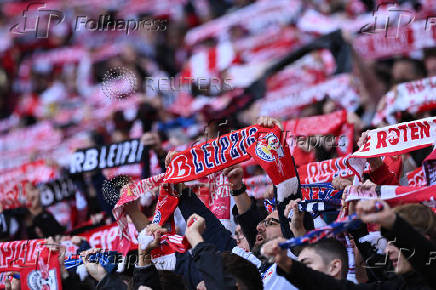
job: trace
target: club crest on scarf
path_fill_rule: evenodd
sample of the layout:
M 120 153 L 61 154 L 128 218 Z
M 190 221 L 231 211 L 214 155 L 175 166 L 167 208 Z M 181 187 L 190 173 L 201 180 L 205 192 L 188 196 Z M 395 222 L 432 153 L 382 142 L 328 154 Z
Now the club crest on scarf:
M 56 276 L 56 272 L 53 268 L 49 273 L 48 277 L 44 278 L 42 272 L 38 270 L 33 270 L 27 277 L 27 284 L 29 288 L 29 289 L 36 290 L 41 290 L 39 289 L 45 290 L 56 289 L 57 287 Z
M 261 158 L 261 159 L 265 161 L 270 162 L 277 160 L 281 157 L 285 156 L 284 155 L 283 149 L 281 145 L 278 137 L 273 133 L 270 133 L 258 139 L 255 150 L 257 156 Z

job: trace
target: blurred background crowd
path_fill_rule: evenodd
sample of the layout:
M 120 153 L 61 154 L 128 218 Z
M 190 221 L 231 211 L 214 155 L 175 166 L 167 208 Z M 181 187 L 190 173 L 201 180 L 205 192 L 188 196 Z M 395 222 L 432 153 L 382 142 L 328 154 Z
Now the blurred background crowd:
M 429 0 L 380 1 L 372 0 L 132 0 L 126 1 L 60 0 L 34 4 L 24 1 L 0 1 L 0 189 L 2 196 L 21 185 L 26 194 L 26 206 L 9 208 L 1 204 L 0 241 L 27 240 L 51 237 L 72 247 L 80 247 L 85 236 L 93 248 L 111 244 L 116 234 L 116 222 L 112 215 L 113 202 L 111 185 L 123 179 L 138 180 L 165 172 L 165 157 L 169 151 L 182 151 L 213 137 L 254 124 L 259 116 L 271 116 L 283 122 L 291 140 L 297 135 L 345 136 L 346 145 L 339 145 L 340 138 L 329 144 L 308 139 L 291 147 L 297 168 L 347 155 L 358 149 L 359 136 L 367 130 L 436 115 L 436 100 L 433 94 L 405 104 L 399 98 L 401 84 L 426 79 L 425 86 L 436 76 L 436 30 L 432 25 L 436 16 L 436 2 Z M 144 146 L 141 163 L 69 175 L 70 157 L 76 149 L 101 146 L 139 138 Z M 232 216 L 233 198 L 216 196 L 208 185 L 196 193 L 239 242 L 242 233 Z M 259 166 L 249 161 L 242 164 L 244 181 L 259 210 L 264 212 L 264 200 L 272 200 L 274 191 L 270 181 L 258 182 L 252 178 L 264 176 Z M 400 156 L 395 185 L 426 185 L 424 181 L 411 181 L 407 174 L 418 170 L 433 148 L 429 147 Z M 45 204 L 41 200 L 45 183 L 70 179 L 74 188 L 51 189 L 69 197 Z M 157 191 L 142 196 L 140 202 L 141 212 L 151 220 L 157 201 Z M 148 19 L 147 24 L 127 33 L 123 26 L 117 27 L 116 19 Z M 331 182 L 340 191 L 352 180 L 327 179 L 313 182 Z M 176 213 L 176 225 L 180 234 L 184 234 L 186 225 L 180 213 Z M 62 19 L 50 17 L 47 9 L 60 12 Z M 306 120 L 298 134 L 294 120 Z M 84 24 L 81 19 L 99 19 L 103 15 L 100 22 Z M 335 122 L 340 122 L 336 129 L 322 131 Z M 305 118 L 326 115 L 326 121 Z M 39 29 L 32 28 L 38 19 Z M 333 220 L 326 215 L 327 224 Z M 92 236 L 97 231 L 102 237 Z M 103 229 L 111 232 L 102 235 Z

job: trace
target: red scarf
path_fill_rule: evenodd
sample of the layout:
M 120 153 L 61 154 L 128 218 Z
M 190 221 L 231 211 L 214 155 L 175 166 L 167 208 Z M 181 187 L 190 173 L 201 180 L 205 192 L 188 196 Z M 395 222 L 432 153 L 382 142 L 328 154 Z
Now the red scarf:
M 436 77 L 430 77 L 411 82 L 407 82 L 399 84 L 386 94 L 386 100 L 385 105 L 381 110 L 377 112 L 373 122 L 374 124 L 378 124 L 385 119 L 391 124 L 396 123 L 395 113 L 397 112 L 406 111 L 415 114 L 419 112 L 428 111 L 436 108 Z
M 353 125 L 347 123 L 347 112 L 344 110 L 338 111 L 329 114 L 311 117 L 299 118 L 288 121 L 283 124 L 287 142 L 292 149 L 300 142 L 298 141 L 303 140 L 307 142 L 309 137 L 315 138 L 321 142 L 328 142 L 331 140 L 332 145 L 338 145 L 337 150 L 339 155 L 342 156 L 352 153 L 353 141 Z M 324 135 L 333 135 L 335 138 L 326 139 Z M 321 136 L 321 137 L 311 137 L 313 136 Z M 323 141 L 319 138 L 323 137 Z M 323 123 L 323 126 L 318 125 Z
M 381 198 L 393 206 L 395 206 L 406 203 L 434 202 L 436 195 L 436 185 L 428 186 L 407 186 L 385 185 L 378 186 L 374 185 L 358 185 L 356 186 L 349 186 L 343 191 L 346 197 L 346 201 L 365 199 L 374 199 Z
M 281 91 L 265 100 L 260 100 L 260 115 L 279 117 L 291 117 L 290 112 L 298 111 L 305 106 L 313 104 L 315 102 L 323 100 L 327 95 L 335 102 L 348 110 L 353 111 L 357 108 L 359 101 L 359 95 L 353 84 L 351 75 L 345 73 L 333 77 L 325 81 L 315 85 L 304 87 L 299 87 Z
M 58 258 L 59 254 L 58 252 L 50 251 L 48 247 L 43 246 L 44 240 L 29 240 L 27 241 L 17 241 L 0 243 L 0 258 L 2 259 L 0 262 L 0 272 L 12 271 L 16 271 L 20 273 L 21 289 L 25 290 L 34 289 L 44 289 L 42 290 L 58 289 L 62 289 L 60 273 L 60 266 Z
M 0 202 L 2 203 L 3 209 L 10 209 L 26 207 L 30 207 L 30 202 L 28 202 L 26 197 L 27 193 L 26 187 L 29 182 L 30 181 L 24 180 L 16 184 L 9 190 L 5 192 L 0 193 Z
M 149 191 L 159 186 L 163 180 L 164 174 L 159 174 L 161 175 L 154 176 L 150 178 L 141 180 L 134 184 L 130 184 L 123 187 L 121 190 L 119 199 L 112 211 L 113 215 L 119 226 L 118 231 L 118 235 L 115 240 L 116 248 L 120 253 L 127 254 L 129 250 L 130 240 L 128 229 L 128 222 L 127 217 L 124 211 L 124 205 L 134 201 L 147 191 Z
M 279 202 L 287 196 L 296 192 L 298 184 L 288 145 L 282 146 L 283 138 L 281 130 L 277 127 L 271 128 L 262 128 L 258 124 L 232 132 L 220 137 L 195 146 L 190 149 L 178 153 L 173 156 L 162 180 L 162 174 L 154 177 L 143 180 L 133 185 L 123 186 L 120 197 L 112 212 L 119 225 L 119 235 L 117 239 L 118 249 L 124 254 L 128 252 L 129 238 L 127 231 L 127 219 L 123 211 L 124 204 L 135 200 L 146 191 L 158 186 L 162 183 L 177 183 L 189 181 L 209 175 L 231 166 L 249 159 L 251 155 L 256 161 L 267 173 L 273 182 L 278 188 Z M 161 186 L 158 202 L 153 221 L 163 226 L 167 221 L 172 221 L 172 214 L 179 200 Z M 228 190 L 225 179 L 221 190 Z M 174 225 L 169 227 L 173 231 Z
M 426 186 L 427 184 L 425 176 L 425 172 L 424 172 L 422 167 L 420 167 L 409 173 L 407 174 L 408 184 L 410 186 Z
M 249 127 L 237 130 L 233 132 L 220 137 L 195 146 L 191 149 L 180 152 L 174 155 L 166 171 L 165 176 L 163 181 L 167 183 L 176 183 L 189 181 L 203 177 L 249 159 L 251 159 L 247 152 L 248 147 L 256 143 L 257 138 L 261 132 L 271 132 L 270 128 L 263 128 L 258 125 L 254 125 Z
M 434 26 L 430 25 L 426 26 L 426 20 L 419 20 L 412 23 L 404 28 L 401 28 L 397 33 L 397 26 L 395 25 L 390 28 L 387 36 L 385 31 L 377 33 L 366 34 L 358 37 L 353 41 L 353 46 L 360 55 L 368 59 L 377 59 L 395 55 L 408 53 L 416 50 L 428 47 L 432 47 L 436 45 L 436 30 Z

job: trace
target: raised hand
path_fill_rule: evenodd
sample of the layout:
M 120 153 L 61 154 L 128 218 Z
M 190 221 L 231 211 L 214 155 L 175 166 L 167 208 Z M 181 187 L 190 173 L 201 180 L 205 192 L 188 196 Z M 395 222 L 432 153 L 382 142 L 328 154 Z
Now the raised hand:
M 392 229 L 394 223 L 396 219 L 396 215 L 392 208 L 390 208 L 388 204 L 384 201 L 378 199 L 376 200 L 362 200 L 357 203 L 356 208 L 356 212 L 359 217 L 363 222 L 368 223 L 375 223 L 380 225 L 386 229 Z M 376 205 L 378 203 L 382 205 L 382 209 Z

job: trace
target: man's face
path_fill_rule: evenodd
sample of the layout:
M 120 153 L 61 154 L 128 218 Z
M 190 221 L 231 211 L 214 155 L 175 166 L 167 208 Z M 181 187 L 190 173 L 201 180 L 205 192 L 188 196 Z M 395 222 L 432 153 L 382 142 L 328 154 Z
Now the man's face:
M 278 218 L 278 212 L 275 210 L 270 214 L 262 221 L 258 224 L 256 228 L 258 232 L 258 233 L 256 237 L 255 246 L 258 246 L 266 242 L 276 238 L 278 237 L 282 237 L 282 234 L 279 221 Z
M 29 183 L 28 182 L 25 186 L 27 194 L 26 195 L 27 200 L 31 203 L 31 208 L 36 208 L 40 206 L 40 197 L 39 190 L 33 186 Z
M 392 75 L 394 84 L 416 80 L 419 76 L 417 74 L 415 66 L 411 62 L 404 60 L 396 60 L 393 66 Z
M 427 76 L 429 77 L 436 76 L 436 57 L 434 56 L 430 57 L 427 57 L 425 60 L 425 64 L 427 72 Z
M 400 274 L 404 274 L 413 270 L 411 265 L 406 258 L 397 247 L 389 243 L 386 248 L 385 251 L 392 263 L 394 268 L 395 273 Z M 411 253 L 406 253 L 409 254 L 413 254 Z
M 316 251 L 311 248 L 304 248 L 298 257 L 298 260 L 302 263 L 314 270 L 316 270 L 324 273 L 328 275 L 329 275 L 328 270 L 328 264 L 327 266 L 321 256 Z

